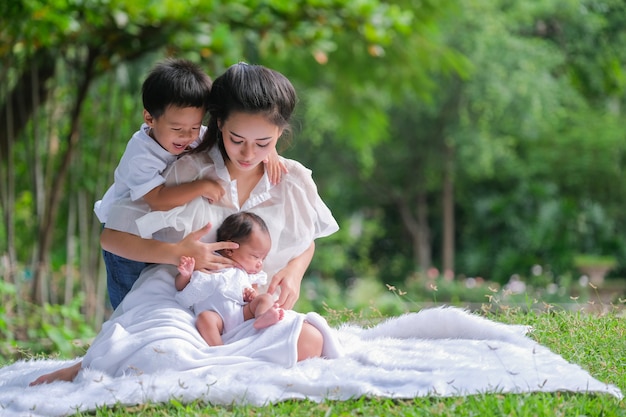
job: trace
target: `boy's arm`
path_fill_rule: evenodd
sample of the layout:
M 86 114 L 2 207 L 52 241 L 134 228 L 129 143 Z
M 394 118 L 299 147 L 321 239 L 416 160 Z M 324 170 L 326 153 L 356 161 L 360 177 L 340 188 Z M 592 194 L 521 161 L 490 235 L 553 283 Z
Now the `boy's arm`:
M 153 211 L 166 211 L 185 204 L 199 196 L 206 198 L 211 204 L 220 200 L 226 191 L 216 181 L 205 179 L 199 179 L 192 182 L 169 186 L 161 185 L 154 188 L 143 197 Z
M 267 159 L 263 161 L 265 164 L 266 170 L 271 184 L 276 184 L 280 182 L 282 175 L 288 173 L 286 166 L 281 161 L 275 148 L 268 156 Z

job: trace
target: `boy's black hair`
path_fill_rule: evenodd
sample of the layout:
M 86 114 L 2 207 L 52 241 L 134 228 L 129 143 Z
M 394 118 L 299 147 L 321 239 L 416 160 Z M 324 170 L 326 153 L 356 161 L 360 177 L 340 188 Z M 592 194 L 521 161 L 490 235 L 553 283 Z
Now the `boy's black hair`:
M 189 60 L 170 58 L 156 64 L 150 72 L 142 85 L 143 108 L 148 111 L 153 118 L 157 119 L 164 114 L 165 110 L 170 106 L 174 106 L 182 108 L 189 107 L 201 108 L 206 111 L 209 96 L 212 84 L 211 78 L 197 65 Z

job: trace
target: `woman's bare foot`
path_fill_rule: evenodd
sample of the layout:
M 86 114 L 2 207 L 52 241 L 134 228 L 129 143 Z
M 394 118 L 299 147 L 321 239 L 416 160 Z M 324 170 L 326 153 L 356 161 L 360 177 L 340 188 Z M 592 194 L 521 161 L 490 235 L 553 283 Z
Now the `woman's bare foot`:
M 271 308 L 259 316 L 255 318 L 255 321 L 253 325 L 254 328 L 259 329 L 265 328 L 270 326 L 276 323 L 284 318 L 284 310 L 277 305 L 279 304 L 274 304 Z
M 70 382 L 74 380 L 81 368 L 82 361 L 75 364 L 41 376 L 29 384 L 29 386 L 33 386 L 50 383 L 56 381 L 66 381 Z

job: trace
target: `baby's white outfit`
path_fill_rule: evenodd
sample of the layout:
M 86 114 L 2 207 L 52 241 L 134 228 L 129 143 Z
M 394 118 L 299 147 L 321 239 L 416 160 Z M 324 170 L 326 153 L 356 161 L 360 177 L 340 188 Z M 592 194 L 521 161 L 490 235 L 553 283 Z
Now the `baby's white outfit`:
M 207 310 L 214 311 L 219 314 L 223 321 L 223 333 L 226 333 L 244 322 L 243 306 L 247 304 L 243 299 L 243 289 L 252 287 L 252 284 L 264 285 L 267 281 L 267 274 L 262 271 L 256 274 L 249 274 L 240 268 L 232 267 L 209 273 L 194 270 L 190 281 L 184 289 L 176 293 L 175 298 L 181 306 L 192 309 L 197 317 L 202 312 Z

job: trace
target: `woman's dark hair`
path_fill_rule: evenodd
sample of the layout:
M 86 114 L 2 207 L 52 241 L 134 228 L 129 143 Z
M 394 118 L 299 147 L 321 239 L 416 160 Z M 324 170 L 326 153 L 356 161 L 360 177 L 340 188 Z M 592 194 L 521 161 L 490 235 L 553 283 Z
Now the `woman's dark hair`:
M 156 64 L 146 78 L 142 86 L 142 94 L 143 106 L 153 118 L 157 119 L 162 116 L 169 106 L 201 108 L 206 111 L 208 99 L 212 84 L 211 79 L 199 66 L 189 60 L 169 58 Z
M 261 231 L 267 233 L 269 236 L 269 230 L 264 220 L 256 214 L 250 212 L 242 211 L 229 215 L 220 226 L 217 231 L 217 242 L 230 241 L 238 243 L 244 243 L 250 236 L 255 224 L 258 225 Z
M 208 101 L 208 110 L 210 117 L 205 135 L 202 142 L 194 151 L 199 152 L 211 149 L 214 145 L 218 144 L 224 158 L 228 158 L 225 151 L 218 125 L 218 121 L 224 121 L 234 112 L 241 112 L 251 114 L 261 114 L 285 132 L 289 132 L 290 124 L 290 119 L 295 107 L 297 100 L 295 89 L 289 80 L 279 72 L 260 65 L 251 65 L 244 63 L 238 63 L 228 68 L 225 73 L 215 79 L 212 86 Z

